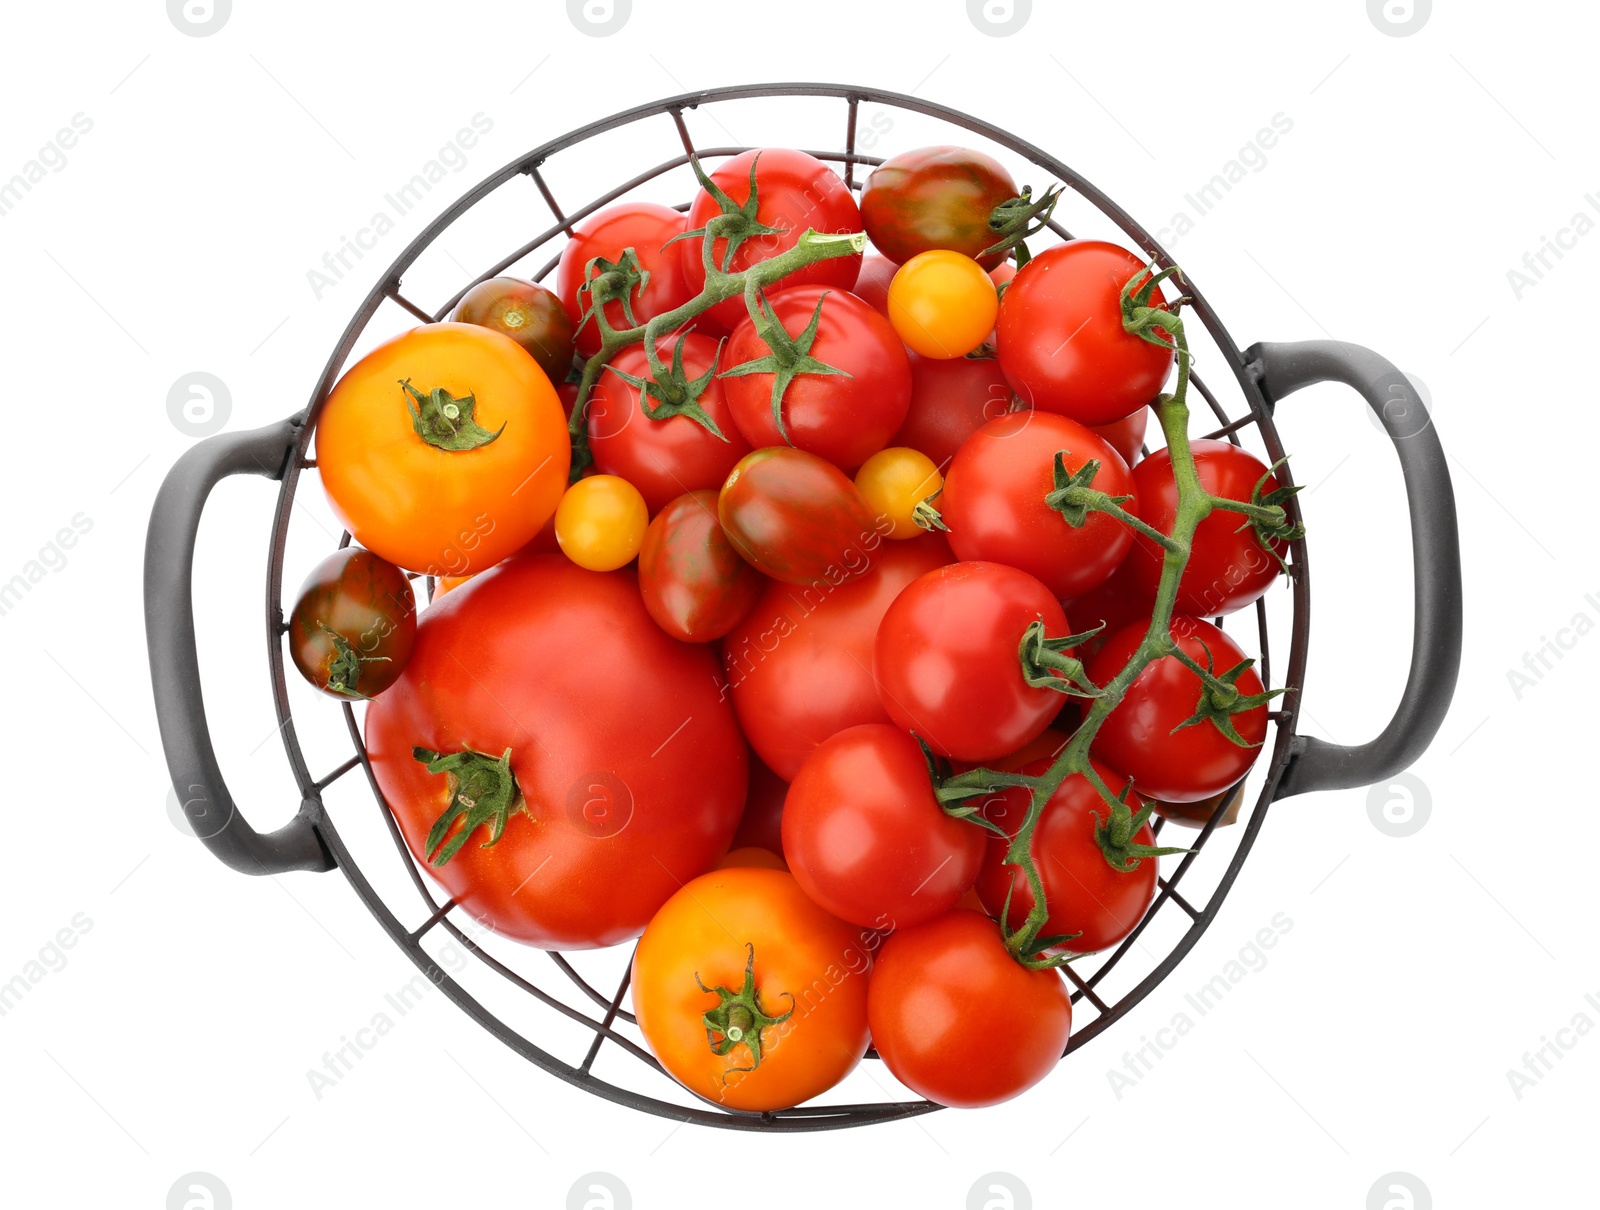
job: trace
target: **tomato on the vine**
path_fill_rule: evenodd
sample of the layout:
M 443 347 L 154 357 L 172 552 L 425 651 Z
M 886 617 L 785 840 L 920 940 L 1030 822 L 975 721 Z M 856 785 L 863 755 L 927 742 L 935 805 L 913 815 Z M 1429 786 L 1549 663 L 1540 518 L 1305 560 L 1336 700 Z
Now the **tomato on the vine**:
M 896 333 L 909 348 L 923 356 L 947 360 L 965 356 L 982 345 L 993 330 L 999 303 L 994 283 L 975 260 L 955 252 L 936 250 L 919 254 L 898 269 L 888 293 L 888 315 Z
M 378 695 L 400 678 L 411 652 L 416 631 L 416 601 L 408 577 L 392 564 L 359 547 L 349 546 L 324 558 L 304 580 L 288 620 L 288 649 L 293 664 L 311 684 L 334 697 L 360 699 Z
M 621 299 L 610 300 L 603 311 L 608 323 L 617 330 L 629 328 L 628 309 L 639 326 L 690 301 L 702 287 L 685 276 L 676 245 L 669 243 L 687 229 L 685 215 L 667 206 L 643 202 L 629 202 L 612 205 L 578 222 L 562 252 L 557 271 L 557 291 L 576 330 L 576 347 L 581 356 L 588 358 L 601 349 L 601 334 L 594 319 L 583 319 L 592 306 L 588 293 L 579 290 L 587 277 L 595 277 L 600 270 L 588 271 L 587 266 L 597 258 L 618 265 L 626 249 L 632 248 L 640 271 L 650 274 L 642 289 L 636 289 L 626 310 Z
M 892 525 L 885 536 L 898 541 L 918 537 L 925 530 L 917 524 L 918 508 L 940 493 L 944 480 L 932 460 L 920 451 L 903 447 L 891 447 L 874 454 L 862 465 L 855 478 L 856 487 L 874 516 L 887 520 Z
M 895 155 L 873 170 L 863 188 L 861 212 L 870 240 L 888 259 L 901 264 L 924 252 L 937 249 L 953 251 L 974 259 L 998 241 L 989 224 L 995 208 L 1019 194 L 1013 178 L 1000 163 L 982 152 L 951 146 L 932 146 Z M 985 271 L 996 268 L 1007 254 L 998 252 L 980 260 Z
M 648 527 L 639 551 L 639 581 L 644 603 L 654 619 L 671 636 L 685 642 L 709 642 L 726 634 L 743 618 L 761 594 L 766 580 L 735 551 L 718 521 L 716 492 L 701 490 L 681 495 L 661 510 Z

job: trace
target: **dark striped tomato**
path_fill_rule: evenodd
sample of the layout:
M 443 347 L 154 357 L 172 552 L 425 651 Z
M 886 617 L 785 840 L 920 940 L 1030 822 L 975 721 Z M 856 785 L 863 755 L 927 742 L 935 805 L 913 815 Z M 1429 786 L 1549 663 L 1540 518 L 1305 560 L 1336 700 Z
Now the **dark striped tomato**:
M 733 549 L 717 517 L 717 493 L 700 489 L 680 496 L 666 505 L 649 526 L 638 554 L 640 588 L 647 610 L 669 635 L 687 642 L 707 642 L 723 636 L 739 622 L 761 594 L 765 582 L 762 576 Z
M 860 202 L 864 224 L 874 247 L 894 263 L 902 264 L 919 253 L 935 249 L 952 250 L 974 258 L 997 241 L 988 224 L 995 207 L 1019 195 L 1010 173 L 989 155 L 953 146 L 934 146 L 895 155 L 871 173 Z M 984 270 L 993 270 L 1006 258 L 1003 253 L 979 259 Z
M 826 460 L 789 446 L 756 449 L 737 464 L 723 485 L 718 502 L 718 517 L 735 549 L 760 572 L 789 583 L 807 585 L 822 582 L 837 584 L 864 570 L 883 539 L 871 513 L 851 480 Z

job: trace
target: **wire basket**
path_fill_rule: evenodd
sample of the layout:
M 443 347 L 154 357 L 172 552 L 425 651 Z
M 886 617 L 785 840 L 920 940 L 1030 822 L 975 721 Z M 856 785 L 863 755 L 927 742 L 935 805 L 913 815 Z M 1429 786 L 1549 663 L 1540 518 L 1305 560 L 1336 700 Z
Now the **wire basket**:
M 472 285 L 515 268 L 537 281 L 555 270 L 560 241 L 582 218 L 616 201 L 679 184 L 691 193 L 690 155 L 713 161 L 749 148 L 695 139 L 747 124 L 750 106 L 815 122 L 843 142 L 803 150 L 837 166 L 853 191 L 879 159 L 865 152 L 899 122 L 919 128 L 899 146 L 951 141 L 979 146 L 1066 187 L 1050 231 L 1064 241 L 1081 222 L 1169 267 L 1173 261 L 1144 228 L 1065 164 L 995 125 L 913 97 L 841 85 L 788 84 L 735 87 L 685 94 L 627 110 L 537 147 L 488 177 L 442 213 L 401 253 L 345 329 L 303 413 L 255 431 L 211 437 L 179 459 L 158 494 L 147 540 L 145 593 L 152 676 L 162 738 L 176 793 L 195 832 L 222 861 L 247 874 L 340 869 L 377 921 L 433 985 L 511 1049 L 543 1070 L 597 1096 L 668 1119 L 739 1130 L 812 1131 L 898 1120 L 941 1108 L 924 1099 L 822 1104 L 764 1113 L 736 1111 L 699 1098 L 671 1080 L 647 1051 L 625 1007 L 631 946 L 577 956 L 534 950 L 484 933 L 443 899 L 413 860 L 372 776 L 355 707 L 340 704 L 352 754 L 326 771 L 312 772 L 298 731 L 285 674 L 283 574 L 290 525 L 321 405 L 381 310 L 408 324 L 442 320 Z M 1364 396 L 1395 443 L 1408 489 L 1416 580 L 1414 642 L 1408 682 L 1394 716 L 1376 740 L 1354 748 L 1296 734 L 1309 639 L 1310 574 L 1305 540 L 1291 544 L 1289 590 L 1256 602 L 1254 634 L 1265 684 L 1298 688 L 1278 699 L 1260 760 L 1235 793 L 1248 802 L 1235 828 L 1221 829 L 1226 800 L 1160 882 L 1157 897 L 1141 924 L 1117 948 L 1062 968 L 1072 986 L 1075 1025 L 1067 1055 L 1096 1039 L 1172 972 L 1215 918 L 1260 832 L 1270 803 L 1298 793 L 1368 784 L 1400 771 L 1427 747 L 1442 720 L 1455 684 L 1461 644 L 1461 583 L 1453 494 L 1443 453 L 1422 402 L 1393 364 L 1361 347 L 1329 341 L 1237 347 L 1186 268 L 1184 286 L 1211 348 L 1200 364 L 1227 367 L 1233 380 L 1217 387 L 1194 375 L 1193 386 L 1215 417 L 1207 437 L 1257 441 L 1271 463 L 1285 456 L 1272 415 L 1277 400 L 1314 381 L 1342 381 Z M 196 532 L 209 491 L 224 477 L 247 473 L 275 479 L 280 485 L 267 547 L 268 676 L 284 751 L 302 800 L 294 820 L 276 832 L 259 834 L 243 818 L 226 786 L 210 739 L 201 692 L 191 586 Z M 428 310 L 407 287 L 418 260 L 473 212 L 525 221 L 531 203 L 549 212 L 549 224 Z M 634 143 L 654 135 L 671 148 L 668 157 L 573 210 L 557 199 L 557 165 L 591 179 L 602 143 L 619 131 Z M 377 809 L 354 793 L 330 811 L 329 801 L 357 768 L 364 769 Z M 843 1086 L 887 1086 L 869 1066 Z M 308 723 L 323 728 L 331 717 L 325 697 Z M 458 964 L 429 951 L 454 943 Z M 769 145 L 797 145 L 788 129 Z

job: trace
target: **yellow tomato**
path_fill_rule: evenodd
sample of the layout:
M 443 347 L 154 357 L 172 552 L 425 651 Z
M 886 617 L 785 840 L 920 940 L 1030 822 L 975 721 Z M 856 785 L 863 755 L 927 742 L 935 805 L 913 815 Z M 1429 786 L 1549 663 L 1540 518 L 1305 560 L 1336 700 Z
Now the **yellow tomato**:
M 887 536 L 893 539 L 911 539 L 924 532 L 915 522 L 916 507 L 942 489 L 943 479 L 934 462 L 921 452 L 906 447 L 890 447 L 872 456 L 857 472 L 855 485 L 875 517 L 887 518 L 893 524 Z
M 561 549 L 573 562 L 589 570 L 608 571 L 622 567 L 636 556 L 648 526 L 648 511 L 641 493 L 627 480 L 611 475 L 594 475 L 580 480 L 568 488 L 555 512 L 555 534 Z
M 920 355 L 935 359 L 951 359 L 964 356 L 980 346 L 993 330 L 998 311 L 996 284 L 975 260 L 950 250 L 932 250 L 913 257 L 896 272 L 888 292 L 888 317 L 903 342 Z

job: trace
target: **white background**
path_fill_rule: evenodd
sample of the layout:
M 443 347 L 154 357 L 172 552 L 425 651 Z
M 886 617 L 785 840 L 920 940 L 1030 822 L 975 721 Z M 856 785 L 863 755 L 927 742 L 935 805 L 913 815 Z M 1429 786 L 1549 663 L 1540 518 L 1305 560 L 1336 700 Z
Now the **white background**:
M 92 926 L 0 1021 L 7 1204 L 160 1207 L 181 1174 L 210 1173 L 239 1207 L 562 1206 L 582 1173 L 609 1172 L 642 1208 L 724 1202 L 961 1208 L 981 1174 L 1009 1172 L 1039 1205 L 1364 1207 L 1378 1177 L 1399 1170 L 1439 1206 L 1588 1205 L 1600 1033 L 1558 1035 L 1575 1045 L 1519 1099 L 1506 1074 L 1581 1015 L 1600 1025 L 1600 973 L 1581 854 L 1593 792 L 1594 671 L 1600 639 L 1585 636 L 1520 697 L 1507 673 L 1579 614 L 1600 620 L 1600 576 L 1581 534 L 1594 515 L 1591 283 L 1600 237 L 1588 233 L 1519 298 L 1506 276 L 1600 193 L 1592 118 L 1593 6 L 1445 4 L 1407 38 L 1380 32 L 1362 2 L 1038 6 L 1019 36 L 981 34 L 959 0 L 741 5 L 638 0 L 620 33 L 589 37 L 555 0 L 438 5 L 241 0 L 213 36 L 181 34 L 158 1 L 7 5 L 0 79 L 0 182 L 82 112 L 93 127 L 0 222 L 7 459 L 0 581 L 22 571 L 77 513 L 93 527 L 1 621 L 9 766 L 0 982 L 22 971 L 80 913 Z M 1428 386 L 1455 478 L 1467 575 L 1467 649 L 1454 706 L 1410 787 L 1377 794 L 1432 805 L 1425 827 L 1403 839 L 1379 830 L 1359 789 L 1280 803 L 1216 923 L 1170 980 L 1033 1093 L 1005 1107 L 822 1136 L 748 1137 L 669 1123 L 588 1097 L 533 1069 L 433 992 L 319 1101 L 305 1076 L 415 974 L 336 873 L 255 880 L 229 872 L 172 824 L 147 675 L 140 590 L 145 521 L 160 478 L 193 441 L 168 420 L 167 390 L 191 370 L 217 374 L 232 395 L 228 429 L 254 428 L 300 408 L 364 292 L 426 220 L 499 165 L 584 121 L 687 88 L 794 77 L 913 92 L 1001 123 L 1063 158 L 1155 231 L 1280 112 L 1294 129 L 1173 248 L 1240 342 L 1331 336 L 1374 346 Z M 1351 393 L 1323 386 L 1279 409 L 1312 533 L 1314 622 L 1305 728 L 1351 743 L 1376 733 L 1401 685 L 1410 632 L 1409 544 L 1395 459 Z M 211 723 L 235 792 L 257 826 L 278 826 L 294 808 L 268 697 L 259 610 L 272 487 L 243 479 L 218 490 L 201 537 L 197 581 Z M 465 162 L 320 299 L 306 275 L 479 112 L 494 124 Z M 1294 924 L 1257 969 L 1120 1098 L 1107 1077 L 1280 912 Z M 547 222 L 531 189 L 486 232 L 444 244 L 464 264 L 418 280 L 426 306 Z M 843 105 L 761 109 L 724 134 L 690 113 L 702 141 L 842 140 Z M 573 206 L 674 150 L 664 117 L 644 141 L 569 162 L 555 187 Z M 286 577 L 292 585 L 332 539 L 313 479 Z M 321 769 L 341 753 L 335 713 L 302 694 L 295 708 L 316 713 Z M 918 145 L 928 128 L 909 120 L 883 133 L 877 155 Z

